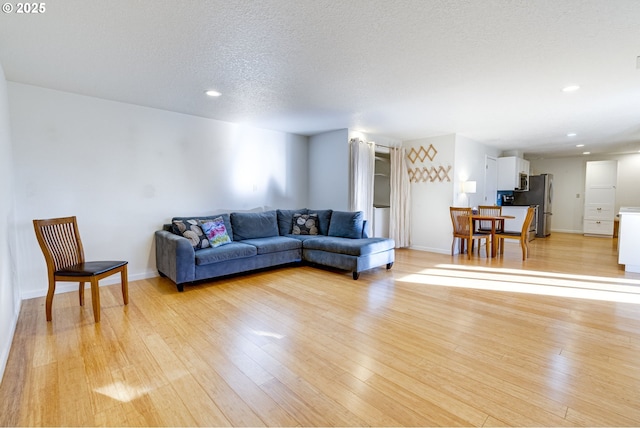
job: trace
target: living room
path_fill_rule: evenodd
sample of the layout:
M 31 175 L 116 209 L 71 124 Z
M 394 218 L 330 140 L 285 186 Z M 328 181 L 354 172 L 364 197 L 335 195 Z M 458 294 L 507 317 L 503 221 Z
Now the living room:
M 389 137 L 348 122 L 339 127 L 318 125 L 318 131 L 312 135 L 268 129 L 262 121 L 256 125 L 188 113 L 111 99 L 104 92 L 87 95 L 42 81 L 27 83 L 8 75 L 0 54 L 0 219 L 0 359 L 4 368 L 23 300 L 41 297 L 46 293 L 46 267 L 33 232 L 32 219 L 77 215 L 87 255 L 95 259 L 128 259 L 131 282 L 156 278 L 153 233 L 174 216 L 209 213 L 214 210 L 251 210 L 259 207 L 284 208 L 310 207 L 343 210 L 348 209 L 348 140 L 355 136 L 384 145 L 402 145 L 407 149 L 433 146 L 438 150 L 435 164 L 453 168 L 449 181 L 445 177 L 437 188 L 425 183 L 415 183 L 412 240 L 415 249 L 448 254 L 451 240 L 447 207 L 453 204 L 481 204 L 485 158 L 500 156 L 504 149 L 469 138 L 452 126 L 406 138 Z M 558 198 L 568 205 L 556 223 L 558 232 L 580 233 L 575 205 L 581 202 L 584 156 L 578 152 L 574 155 L 551 159 L 531 157 L 533 171 L 554 173 L 558 177 L 566 176 Z M 639 175 L 638 153 L 612 154 L 596 154 L 588 159 L 617 159 L 621 168 L 623 205 L 640 206 L 640 196 L 633 186 Z M 51 74 L 86 74 L 83 68 L 67 70 L 55 53 L 48 52 L 42 63 L 33 65 L 33 69 L 52 67 Z M 467 202 L 458 191 L 462 173 L 478 182 L 478 192 Z M 137 72 L 126 68 L 109 83 L 116 87 L 124 76 Z M 415 113 L 418 121 L 429 122 L 429 110 Z M 214 103 L 221 100 L 207 100 L 198 88 L 199 103 Z M 3 14 L 1 23 L 18 16 Z M 101 39 L 96 37 L 91 43 L 98 49 Z M 355 61 L 351 65 L 356 71 L 362 67 Z M 76 290 L 72 287 L 60 287 L 60 291 Z M 456 98 L 457 92 L 440 99 Z M 256 98 L 268 96 L 258 91 Z M 32 19 L 24 25 L 36 25 Z

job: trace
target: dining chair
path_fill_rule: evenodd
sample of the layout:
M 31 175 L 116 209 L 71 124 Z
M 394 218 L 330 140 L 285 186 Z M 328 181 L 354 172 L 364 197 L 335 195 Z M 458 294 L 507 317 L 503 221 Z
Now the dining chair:
M 474 241 L 479 240 L 478 245 L 480 246 L 482 240 L 485 239 L 485 244 L 486 256 L 489 257 L 490 235 L 477 233 L 473 231 L 472 208 L 450 207 L 450 213 L 453 229 L 453 239 L 451 249 L 451 255 L 454 256 L 454 251 L 456 239 L 460 239 L 460 253 L 464 253 L 465 242 L 467 249 L 467 258 L 470 259 Z
M 85 261 L 83 248 L 78 229 L 76 216 L 69 217 L 39 220 L 33 220 L 35 233 L 47 265 L 48 275 L 48 290 L 46 298 L 46 321 L 52 321 L 52 303 L 55 291 L 56 282 L 79 282 L 79 300 L 80 306 L 84 306 L 84 287 L 86 281 L 91 283 L 92 303 L 95 322 L 100 322 L 99 280 L 117 273 L 121 274 L 121 282 L 124 304 L 128 305 L 128 290 L 127 261 Z
M 500 249 L 500 254 L 504 254 L 505 239 L 510 239 L 519 240 L 522 251 L 522 260 L 525 261 L 529 254 L 528 237 L 530 226 L 535 214 L 535 208 L 529 207 L 520 232 L 512 232 L 504 231 L 495 235 L 498 240 L 498 242 Z
M 485 215 L 498 216 L 502 215 L 502 206 L 495 205 L 493 206 L 478 206 L 478 215 Z M 477 231 L 480 233 L 491 233 L 492 223 L 491 221 L 484 221 L 480 220 Z M 496 232 L 502 232 L 504 229 L 504 221 L 496 222 Z

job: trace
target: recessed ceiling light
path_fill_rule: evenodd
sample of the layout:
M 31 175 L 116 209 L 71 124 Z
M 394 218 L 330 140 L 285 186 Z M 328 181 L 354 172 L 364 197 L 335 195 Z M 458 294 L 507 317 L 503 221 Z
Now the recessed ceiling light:
M 562 89 L 563 92 L 572 92 L 577 90 L 580 89 L 580 86 L 576 85 L 569 85 L 571 86 L 567 86 Z
M 577 144 L 576 147 L 584 147 L 584 144 Z
M 220 92 L 213 90 L 208 90 L 204 93 L 207 95 L 211 97 L 218 97 L 222 95 Z
M 569 137 L 573 137 L 577 136 L 577 133 L 575 133 L 571 132 L 573 133 L 568 133 L 566 134 L 568 138 Z
M 586 155 L 588 155 L 592 153 L 588 151 L 587 151 L 586 151 L 581 154 Z

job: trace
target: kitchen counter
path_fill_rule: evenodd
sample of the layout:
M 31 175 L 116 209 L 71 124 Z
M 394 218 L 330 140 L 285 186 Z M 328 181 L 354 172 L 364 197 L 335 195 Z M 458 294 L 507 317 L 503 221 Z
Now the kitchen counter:
M 618 235 L 618 263 L 626 266 L 624 271 L 640 273 L 640 207 L 621 207 L 619 212 L 620 220 Z

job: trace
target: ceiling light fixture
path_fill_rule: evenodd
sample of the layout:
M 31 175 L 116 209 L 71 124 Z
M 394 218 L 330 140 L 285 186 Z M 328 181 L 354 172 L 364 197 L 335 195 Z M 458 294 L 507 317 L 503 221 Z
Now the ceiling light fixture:
M 592 153 L 588 151 L 587 151 L 586 151 L 581 154 L 586 155 L 588 155 Z
M 563 92 L 572 92 L 577 90 L 580 89 L 580 86 L 576 85 L 569 85 L 571 86 L 567 86 L 562 89 Z
M 576 147 L 584 147 L 584 144 L 577 144 Z
M 566 137 L 573 137 L 577 136 L 577 133 L 574 133 L 573 132 L 565 134 L 568 136 Z
M 213 90 L 209 90 L 205 91 L 205 94 L 211 97 L 218 97 L 222 95 L 220 92 Z

